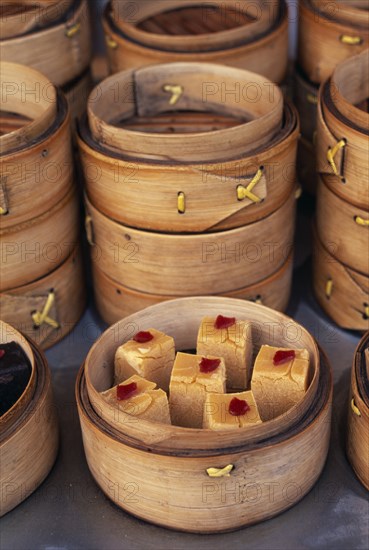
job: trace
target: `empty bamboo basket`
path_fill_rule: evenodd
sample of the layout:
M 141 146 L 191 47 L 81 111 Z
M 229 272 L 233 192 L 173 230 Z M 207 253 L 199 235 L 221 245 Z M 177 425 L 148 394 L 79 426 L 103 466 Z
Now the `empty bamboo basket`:
M 106 9 L 103 22 L 111 71 L 116 72 L 145 65 L 173 62 L 195 62 L 217 63 L 245 69 L 262 74 L 274 82 L 281 82 L 284 78 L 287 70 L 288 56 L 288 13 L 286 3 L 273 0 L 267 3 L 258 1 L 241 3 L 230 0 L 193 3 L 186 0 L 164 1 L 159 2 L 149 0 L 136 5 L 131 2 L 111 2 Z
M 92 266 L 95 301 L 100 314 L 105 322 L 110 325 L 138 311 L 155 304 L 171 299 L 173 296 L 152 294 L 131 289 L 113 280 L 100 269 L 98 262 L 93 262 Z M 291 288 L 293 264 L 291 253 L 285 263 L 272 275 L 252 285 L 224 294 L 224 296 L 252 301 L 283 312 L 288 304 Z
M 367 0 L 330 2 L 329 0 L 300 0 L 299 5 L 299 38 L 298 57 L 300 65 L 310 81 L 316 84 L 323 82 L 331 75 L 337 64 L 361 52 L 369 47 L 369 12 Z
M 363 337 L 358 346 L 355 354 L 352 367 L 351 386 L 351 392 L 349 404 L 348 421 L 347 446 L 347 454 L 351 464 L 357 476 L 363 485 L 369 490 L 369 331 Z
M 369 331 L 369 277 L 341 263 L 335 258 L 336 244 L 331 242 L 323 246 L 319 236 L 315 233 L 313 252 L 313 284 L 316 297 L 323 310 L 341 327 L 347 329 L 365 331 Z
M 84 277 L 81 253 L 78 246 L 60 266 L 46 276 L 25 285 L 0 293 L 0 302 L 1 318 L 35 341 L 42 349 L 46 349 L 55 344 L 74 328 L 84 311 L 86 300 L 84 284 Z
M 14 340 L 21 344 L 26 353 L 30 358 L 33 368 L 34 384 L 29 384 L 17 405 L 17 414 L 7 419 L 6 425 L 1 425 L 0 446 L 1 480 L 0 515 L 7 513 L 29 496 L 42 482 L 51 470 L 57 454 L 58 446 L 58 429 L 55 406 L 54 405 L 49 370 L 45 357 L 36 345 L 5 323 L 0 322 L 0 343 Z M 28 399 L 23 399 L 26 393 Z
M 209 533 L 231 530 L 267 519 L 292 506 L 309 491 L 319 476 L 324 464 L 329 445 L 332 383 L 330 369 L 324 356 L 320 353 L 312 337 L 291 319 L 265 307 L 249 302 L 227 298 L 202 297 L 176 300 L 153 306 L 114 325 L 103 334 L 90 350 L 76 383 L 76 396 L 87 462 L 95 480 L 108 497 L 119 506 L 140 518 L 166 527 L 195 532 Z M 305 347 L 309 350 L 313 369 L 312 380 L 303 400 L 285 415 L 255 426 L 234 431 L 215 431 L 184 428 L 142 420 L 138 423 L 129 415 L 124 414 L 117 419 L 101 397 L 100 392 L 111 386 L 113 374 L 113 359 L 116 347 L 131 337 L 133 332 L 152 326 L 174 336 L 177 350 L 193 349 L 196 345 L 196 336 L 201 319 L 206 315 L 216 315 L 220 312 L 253 322 L 254 353 L 263 343 L 284 346 Z M 136 498 L 125 498 L 127 490 L 132 490 Z M 287 487 L 294 488 L 289 498 L 285 498 Z M 273 484 L 273 499 L 269 494 Z M 218 474 L 212 477 L 213 469 Z M 252 496 L 245 498 L 245 492 Z

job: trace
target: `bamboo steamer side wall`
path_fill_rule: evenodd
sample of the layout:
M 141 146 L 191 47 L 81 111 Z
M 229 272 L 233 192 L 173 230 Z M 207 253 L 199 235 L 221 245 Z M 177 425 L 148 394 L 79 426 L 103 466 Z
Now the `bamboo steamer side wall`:
M 88 97 L 93 85 L 92 76 L 89 69 L 88 69 L 71 82 L 66 84 L 62 88 L 68 102 L 72 121 L 82 116 L 85 111 Z
M 100 314 L 106 323 L 112 324 L 125 317 L 140 310 L 160 302 L 171 299 L 171 296 L 150 294 L 130 289 L 115 281 L 98 268 L 98 263 L 94 262 L 92 265 L 95 301 Z M 285 311 L 289 300 L 292 278 L 293 263 L 291 254 L 283 266 L 271 276 L 253 285 L 225 294 L 225 296 L 253 301 L 280 311 Z
M 300 119 L 300 124 L 301 132 L 304 138 L 305 139 L 312 143 L 314 139 L 314 134 L 316 130 L 317 107 L 318 97 L 318 87 L 307 80 L 298 67 L 296 67 L 294 77 L 294 100 Z

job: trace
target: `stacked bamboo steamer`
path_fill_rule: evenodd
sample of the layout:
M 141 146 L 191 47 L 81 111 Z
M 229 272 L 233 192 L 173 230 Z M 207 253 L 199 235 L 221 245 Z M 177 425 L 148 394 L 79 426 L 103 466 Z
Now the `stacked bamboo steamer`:
M 351 393 L 349 403 L 348 421 L 347 442 L 347 455 L 356 474 L 363 485 L 369 490 L 369 331 L 363 337 L 358 346 L 355 354 L 352 367 L 351 386 Z
M 336 323 L 345 328 L 364 330 L 369 330 L 369 157 L 368 153 L 369 137 L 369 117 L 367 109 L 367 102 L 369 95 L 369 49 L 339 64 L 331 76 L 321 87 L 319 95 L 317 131 L 317 166 L 319 174 L 319 181 L 316 222 L 318 231 L 315 238 L 314 281 L 315 291 L 319 302 Z
M 369 0 L 340 0 L 333 2 L 326 0 L 300 0 L 299 5 L 299 26 L 298 59 L 295 76 L 295 102 L 299 112 L 301 124 L 301 138 L 298 150 L 298 160 L 299 180 L 310 194 L 315 194 L 317 185 L 316 173 L 313 168 L 315 164 L 315 136 L 319 85 L 329 77 L 337 64 L 348 58 L 356 55 L 369 47 Z
M 89 68 L 91 56 L 90 37 L 90 26 L 87 0 L 8 0 L 1 5 L 0 42 L 0 60 L 29 66 L 38 70 L 50 79 L 53 84 L 61 86 L 69 102 L 72 118 L 79 116 L 84 110 L 86 101 L 92 86 Z
M 1 85 L 0 140 L 0 233 L 1 255 L 0 280 L 0 302 L 2 319 L 18 328 L 46 348 L 61 338 L 72 329 L 82 313 L 85 304 L 82 271 L 82 264 L 78 244 L 79 227 L 78 216 L 78 204 L 74 184 L 74 173 L 70 129 L 70 117 L 66 99 L 44 75 L 31 68 L 12 63 L 2 62 L 0 68 L 2 79 Z
M 51 384 L 50 374 L 46 359 L 37 345 L 20 333 L 12 326 L 0 320 L 0 344 L 8 343 L 14 341 L 21 346 L 31 365 L 31 373 L 29 381 L 23 393 L 10 409 L 3 414 L 0 419 L 0 453 L 1 475 L 0 517 L 11 510 L 31 494 L 42 482 L 49 473 L 57 456 L 59 434 Z
M 209 2 L 194 2 L 190 0 L 149 0 L 134 3 L 130 1 L 112 0 L 106 9 L 103 22 L 111 71 L 116 72 L 151 64 L 174 62 L 198 62 L 223 64 L 245 69 L 262 74 L 274 82 L 282 82 L 286 74 L 288 61 L 288 16 L 286 2 L 278 0 L 269 1 L 257 0 L 240 2 L 233 0 L 213 0 Z
M 86 227 L 91 249 L 96 301 L 103 318 L 110 323 L 145 306 L 174 297 L 205 294 L 229 295 L 261 301 L 278 309 L 286 307 L 289 297 L 292 265 L 291 260 L 295 212 L 295 156 L 299 129 L 295 109 L 284 101 L 280 89 L 262 76 L 232 68 L 209 64 L 175 63 L 125 71 L 107 78 L 90 94 L 87 117 L 80 127 L 79 144 L 86 185 Z

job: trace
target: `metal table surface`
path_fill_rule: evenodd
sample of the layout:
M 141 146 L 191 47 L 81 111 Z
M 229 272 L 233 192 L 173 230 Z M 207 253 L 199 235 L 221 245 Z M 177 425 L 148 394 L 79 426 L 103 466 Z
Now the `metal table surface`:
M 294 278 L 293 292 L 287 313 L 305 326 L 317 339 L 330 358 L 334 376 L 334 388 L 332 434 L 329 455 L 323 472 L 314 488 L 294 507 L 273 519 L 231 533 L 212 535 L 198 535 L 175 532 L 146 523 L 127 514 L 107 499 L 95 483 L 86 465 L 74 395 L 74 385 L 77 372 L 90 347 L 105 327 L 91 304 L 73 332 L 46 353 L 51 368 L 56 402 L 60 420 L 61 438 L 59 454 L 55 465 L 45 482 L 26 500 L 1 520 L 0 537 L 0 550 L 67 549 L 111 550 L 178 549 L 215 550 L 229 547 L 233 550 L 244 548 L 265 550 L 319 548 L 340 550 L 369 548 L 369 510 L 368 493 L 357 480 L 345 456 L 344 442 L 352 357 L 360 335 L 339 329 L 323 314 L 313 297 L 310 279 L 310 260 L 306 259 L 309 243 L 300 242 Z M 306 232 L 297 230 L 302 241 Z

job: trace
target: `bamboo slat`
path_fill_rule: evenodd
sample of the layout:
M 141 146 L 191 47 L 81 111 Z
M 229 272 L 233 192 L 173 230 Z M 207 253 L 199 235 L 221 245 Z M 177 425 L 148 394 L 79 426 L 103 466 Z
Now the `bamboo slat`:
M 200 51 L 196 50 L 180 51 L 171 50 L 171 41 L 174 35 L 175 44 L 181 43 L 182 37 L 176 37 L 177 32 L 176 27 L 173 23 L 173 12 L 166 20 L 164 29 L 166 36 L 167 49 L 151 47 L 129 37 L 119 29 L 111 12 L 111 6 L 107 7 L 103 19 L 103 24 L 106 37 L 108 57 L 111 71 L 115 73 L 124 70 L 153 64 L 183 61 L 192 62 L 216 63 L 246 69 L 256 73 L 260 73 L 274 82 L 282 82 L 287 72 L 288 58 L 288 13 L 286 3 L 281 3 L 274 22 L 273 3 L 263 4 L 264 8 L 269 7 L 270 28 L 260 35 L 244 40 L 242 44 L 236 45 L 229 44 L 223 48 L 220 40 L 219 50 Z M 197 40 L 202 41 L 200 37 L 204 28 L 204 19 L 199 12 L 197 16 L 190 18 L 190 26 L 200 25 L 199 33 L 192 37 L 192 40 L 184 39 L 195 45 Z M 162 40 L 159 35 L 152 31 L 143 33 L 132 24 L 129 32 L 142 34 L 149 40 Z M 142 10 L 143 6 L 130 4 L 134 10 Z M 158 11 L 163 3 L 152 2 L 155 11 L 158 4 Z M 258 4 L 254 2 L 253 9 L 257 10 L 259 15 Z M 240 28 L 247 35 L 247 25 Z M 264 10 L 262 10 L 263 15 L 262 19 L 267 23 Z M 206 2 L 207 10 L 213 3 Z M 179 15 L 175 14 L 174 19 L 174 24 Z M 145 25 L 147 31 L 150 27 L 150 23 Z M 216 42 L 218 32 L 213 34 Z M 178 32 L 182 33 L 183 24 Z M 245 4 L 237 3 L 242 8 Z M 236 28 L 232 31 L 239 33 Z M 259 24 L 261 21 L 252 23 Z
M 323 243 L 330 243 L 331 249 L 334 257 L 347 266 L 369 277 L 369 200 L 365 210 L 352 205 L 333 193 L 331 189 L 334 185 L 329 185 L 328 180 L 333 178 L 333 176 L 320 176 L 318 191 L 318 195 L 316 216 L 316 221 L 318 233 Z
M 353 8 L 351 2 L 342 2 L 338 4 L 334 2 L 315 2 L 311 0 L 300 0 L 299 5 L 299 33 L 298 56 L 299 62 L 305 73 L 312 82 L 318 84 L 326 80 L 332 73 L 337 64 L 363 51 L 369 47 L 368 5 L 365 9 Z M 355 10 L 356 20 L 348 20 L 348 16 L 344 16 L 345 8 L 351 11 Z
M 23 339 L 23 342 L 28 342 L 35 358 L 36 386 L 31 400 L 24 408 L 21 416 L 10 425 L 6 430 L 2 430 L 0 437 L 0 454 L 2 491 L 0 497 L 0 517 L 11 510 L 26 498 L 39 486 L 49 473 L 54 463 L 58 448 L 58 426 L 52 392 L 49 369 L 45 357 L 33 342 Z
M 67 99 L 72 120 L 79 119 L 85 111 L 88 97 L 93 87 L 92 77 L 89 68 L 75 79 L 62 87 L 63 92 Z
M 83 274 L 82 259 L 79 248 L 76 248 L 63 264 L 46 276 L 24 286 L 9 290 L 0 294 L 0 304 L 1 316 L 4 321 L 19 329 L 24 334 L 31 338 L 43 349 L 47 349 L 60 340 L 73 329 L 83 312 L 86 302 Z M 42 315 L 41 319 L 35 324 L 35 317 L 38 313 Z
M 63 85 L 73 80 L 86 70 L 90 62 L 91 53 L 90 36 L 90 27 L 88 11 L 88 4 L 86 0 L 74 0 L 72 5 L 62 19 L 45 28 L 32 31 L 24 35 L 0 40 L 0 59 L 6 61 L 22 64 L 37 69 L 46 76 L 56 85 Z
M 128 1 L 112 0 L 111 5 L 111 11 L 114 22 L 124 35 L 143 45 L 168 51 L 189 52 L 210 51 L 224 49 L 245 43 L 256 38 L 269 31 L 277 19 L 279 8 L 279 0 L 273 0 L 267 4 L 259 0 L 251 2 L 247 1 L 242 3 L 232 0 L 217 0 L 210 2 L 194 2 L 190 0 L 147 0 L 137 6 Z
M 242 227 L 215 233 L 181 235 L 156 233 L 131 228 L 113 221 L 101 213 L 86 200 L 87 217 L 86 228 L 91 247 L 91 261 L 98 263 L 100 269 L 112 278 L 129 288 L 143 292 L 176 296 L 184 295 L 215 294 L 223 294 L 248 285 L 252 285 L 274 273 L 284 264 L 290 252 L 293 240 L 296 198 L 292 193 L 285 203 L 276 211 L 266 218 Z
M 50 25 L 56 20 L 60 19 L 67 11 L 71 5 L 73 0 L 50 0 L 47 2 L 40 2 L 36 0 L 31 2 L 19 0 L 20 1 L 5 0 L 0 7 L 0 35 L 1 39 L 9 38 L 23 34 Z
M 171 296 L 157 295 L 137 291 L 126 287 L 112 279 L 100 269 L 97 262 L 92 264 L 95 301 L 100 315 L 106 323 L 110 325 L 134 313 L 152 305 L 171 299 Z M 292 253 L 281 268 L 274 274 L 250 286 L 230 292 L 223 295 L 231 298 L 246 299 L 283 312 L 287 306 L 289 300 L 292 278 L 293 264 Z
M 0 230 L 1 265 L 0 270 L 0 290 L 4 291 L 22 286 L 48 274 L 65 261 L 75 247 L 78 239 L 78 207 L 74 189 L 70 189 L 64 197 L 47 211 L 37 217 L 17 225 Z
M 335 248 L 335 243 L 326 243 L 326 249 L 322 244 L 320 239 L 317 234 L 315 236 L 313 254 L 313 282 L 315 294 L 320 305 L 333 321 L 343 328 L 347 329 L 365 331 L 369 331 L 369 277 L 358 272 L 353 269 L 348 267 L 336 260 L 334 256 Z
M 369 333 L 366 333 L 363 337 L 358 346 L 355 354 L 352 367 L 351 386 L 351 393 L 349 403 L 347 441 L 347 454 L 353 468 L 357 476 L 363 485 L 369 490 L 369 379 L 368 375 L 369 363 Z
M 317 138 L 317 168 L 320 173 L 335 176 L 328 180 L 333 192 L 346 201 L 360 208 L 368 210 L 369 198 L 369 158 L 368 153 L 369 119 L 368 113 L 356 106 L 369 97 L 369 80 L 367 72 L 369 61 L 369 49 L 359 55 L 342 63 L 334 72 L 331 79 L 327 80 L 320 89 L 318 109 Z
M 331 376 L 329 367 L 324 356 L 320 356 L 314 340 L 304 329 L 289 318 L 257 304 L 228 298 L 204 297 L 176 300 L 153 306 L 124 320 L 109 328 L 92 347 L 80 372 L 76 386 L 76 395 L 87 461 L 92 474 L 104 492 L 117 504 L 138 517 L 166 527 L 196 532 L 216 532 L 229 530 L 261 521 L 286 509 L 302 498 L 315 482 L 323 467 L 329 443 L 331 405 Z M 314 375 L 304 399 L 286 415 L 250 428 L 221 432 L 184 428 L 145 421 L 109 415 L 98 392 L 110 387 L 112 381 L 113 359 L 116 347 L 132 335 L 132 331 L 153 326 L 174 336 L 177 349 L 190 349 L 195 346 L 197 330 L 203 316 L 218 314 L 220 310 L 225 314 L 247 319 L 253 322 L 253 337 L 256 351 L 262 343 L 291 346 L 291 337 L 295 347 L 307 347 L 310 352 Z M 209 478 L 207 468 L 223 468 L 231 463 L 232 467 L 229 477 Z M 140 497 L 136 499 L 123 498 L 120 488 L 132 489 Z M 242 492 L 248 487 L 259 498 L 239 498 L 237 486 Z M 292 498 L 286 499 L 284 492 L 289 483 L 295 488 Z M 251 470 L 258 472 L 258 479 L 250 484 L 249 474 Z M 273 499 L 265 486 L 269 487 L 273 484 Z M 114 493 L 109 487 L 118 487 L 119 491 Z M 289 468 L 283 467 L 287 459 Z

